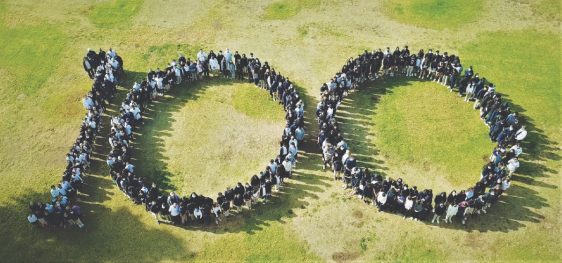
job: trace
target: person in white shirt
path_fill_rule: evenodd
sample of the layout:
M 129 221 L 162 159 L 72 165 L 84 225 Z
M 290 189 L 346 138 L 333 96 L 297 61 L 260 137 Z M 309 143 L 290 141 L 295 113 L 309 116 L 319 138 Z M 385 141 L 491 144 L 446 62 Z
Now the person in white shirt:
M 116 53 L 115 50 L 114 50 L 111 48 L 109 48 L 109 50 L 108 54 L 111 58 L 115 58 L 116 57 Z
M 109 167 L 112 167 L 116 162 L 116 158 L 114 157 L 109 157 L 106 162 Z
M 82 174 L 80 167 L 75 167 L 77 168 L 73 168 L 73 170 L 72 170 L 74 174 L 78 174 L 76 175 L 81 176 Z
M 89 93 L 88 96 L 86 96 L 83 100 L 83 104 L 86 109 L 89 110 L 93 109 L 95 105 L 95 103 L 91 97 L 91 96 Z
M 181 223 L 181 218 L 180 213 L 181 215 L 180 209 L 180 205 L 179 207 L 178 203 L 174 203 L 170 205 L 169 210 L 172 221 L 174 225 L 177 225 Z
M 527 135 L 527 130 L 526 132 L 525 126 L 523 126 L 516 132 L 515 137 L 516 141 L 519 141 L 517 142 L 524 140 Z
M 216 201 L 213 205 L 211 212 L 215 215 L 215 223 L 218 224 L 219 224 L 220 221 L 222 221 L 220 217 L 220 216 L 222 212 L 220 205 Z
M 298 104 L 297 102 L 297 107 L 295 109 L 295 113 L 297 117 L 302 118 L 304 115 L 304 103 L 300 102 Z
M 109 62 L 114 70 L 120 69 L 119 68 L 119 63 L 116 59 L 112 58 L 111 58 Z
M 182 80 L 180 67 L 178 66 L 174 66 L 174 71 L 176 79 L 177 84 L 181 84 Z
M 446 212 L 445 223 L 452 223 L 452 217 L 453 217 L 457 214 L 458 210 L 458 205 L 454 204 L 450 204 L 448 207 Z
M 517 157 L 516 157 L 509 160 L 507 166 L 509 172 L 509 176 L 511 176 L 520 166 L 520 164 Z
M 295 135 L 297 142 L 298 142 L 297 145 L 298 147 L 298 143 L 299 143 L 303 141 L 304 140 L 305 132 L 303 127 L 299 126 L 295 131 Z
M 105 79 L 113 83 L 116 83 L 116 80 L 111 70 L 110 72 L 105 75 Z
M 385 208 L 387 200 L 387 196 L 385 192 L 384 191 L 380 191 L 377 196 L 377 203 L 379 207 L 379 210 L 383 210 Z
M 141 89 L 141 88 L 140 84 L 135 81 L 133 85 L 133 90 L 138 91 L 142 90 Z
M 504 178 L 502 181 L 501 189 L 502 191 L 506 191 L 510 186 L 510 179 L 508 178 Z
M 268 166 L 272 174 L 276 174 L 277 170 L 277 166 L 278 167 L 276 162 L 272 159 L 271 158 L 270 162 L 269 166 Z
M 205 62 L 207 59 L 207 55 L 201 48 L 200 50 L 197 54 L 197 59 L 201 62 Z
M 35 214 L 31 214 L 29 215 L 28 215 L 27 219 L 29 223 L 34 225 L 35 224 L 36 224 L 38 220 Z
M 323 156 L 323 167 L 324 171 L 328 166 L 331 166 L 332 158 L 335 151 L 334 147 L 329 143 L 328 143 L 326 139 L 322 146 Z
M 97 126 L 97 123 L 95 121 L 91 120 L 87 122 L 88 126 L 93 129 L 95 130 Z
M 344 141 L 346 140 L 341 140 L 341 141 L 337 143 L 336 148 L 348 149 L 348 146 L 346 142 Z
M 202 212 L 200 208 L 198 206 L 196 209 L 195 207 L 194 214 L 195 218 L 199 220 L 203 219 L 202 218 Z
M 68 195 L 67 194 L 66 190 L 65 190 L 60 183 L 59 185 L 58 183 L 57 188 L 59 195 L 64 196 Z
M 342 163 L 345 163 L 347 159 L 351 156 L 351 154 L 350 150 L 346 150 L 346 152 L 342 157 Z
M 236 66 L 234 62 L 234 61 L 231 60 L 228 64 L 227 62 L 227 67 L 230 74 L 230 78 L 233 79 L 236 77 Z
M 125 169 L 132 173 L 134 172 L 134 165 L 132 163 L 126 162 Z
M 213 57 L 209 60 L 209 64 L 211 71 L 213 71 L 215 74 L 220 68 L 220 66 L 218 60 L 214 57 Z
M 132 134 L 132 127 L 128 122 L 123 126 L 125 131 L 125 133 L 128 134 L 126 135 L 130 137 Z
M 292 171 L 293 165 L 292 158 L 291 154 L 287 154 L 287 156 L 283 162 L 282 164 L 284 167 L 289 178 L 293 177 L 292 176 Z
M 83 179 L 79 176 L 81 175 L 73 174 L 71 177 L 72 181 L 77 182 L 78 182 L 82 183 L 83 181 Z
M 232 54 L 229 49 L 230 48 L 227 48 L 225 54 L 224 52 L 224 57 L 225 59 L 227 64 L 231 62 L 232 58 Z
M 89 158 L 88 154 L 86 152 L 82 152 L 79 156 L 78 158 L 78 162 L 82 165 L 87 168 L 90 165 Z
M 293 157 L 294 161 L 295 159 L 295 162 L 298 154 L 298 148 L 296 144 L 297 144 L 296 140 L 294 141 L 290 141 L 289 152 Z M 293 165 L 295 165 L 294 162 Z M 294 137 L 293 138 L 294 140 Z
M 475 84 L 472 80 L 471 83 L 467 86 L 466 91 L 465 99 L 464 100 L 465 102 L 469 102 L 473 95 L 474 94 Z
M 73 155 L 69 154 L 67 154 L 66 160 L 69 165 L 72 165 L 74 163 L 74 159 Z
M 52 202 L 56 201 L 60 194 L 59 190 L 53 185 L 51 187 L 50 193 L 52 198 Z
M 405 211 L 404 212 L 405 215 L 404 218 L 412 218 L 410 217 L 414 214 L 413 213 L 412 209 L 414 204 L 414 200 L 409 196 L 408 196 L 405 201 L 404 206 Z
M 327 119 L 331 119 L 333 116 L 334 110 L 331 105 L 330 105 L 326 112 L 326 117 Z
M 203 74 L 204 70 L 204 66 L 202 62 L 198 62 L 196 66 L 198 79 L 200 79 L 202 74 Z
M 139 106 L 135 104 L 135 106 L 134 104 L 130 110 L 131 114 L 132 112 L 135 120 L 136 121 L 140 121 L 142 116 L 141 117 L 141 112 L 140 107 L 137 107 Z
M 516 157 L 520 157 L 518 156 L 523 153 L 522 147 L 521 147 L 519 142 L 518 142 L 509 149 L 514 153 Z

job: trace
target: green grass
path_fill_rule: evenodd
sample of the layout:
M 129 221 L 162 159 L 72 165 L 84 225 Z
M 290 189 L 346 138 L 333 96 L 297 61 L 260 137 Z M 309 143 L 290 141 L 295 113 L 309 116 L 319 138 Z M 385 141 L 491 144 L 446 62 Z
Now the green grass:
M 143 4 L 143 0 L 135 0 L 131 1 L 125 0 L 108 0 L 96 5 L 90 10 L 89 17 L 90 21 L 97 26 L 103 28 L 123 27 L 129 25 L 133 16 L 137 13 Z
M 241 85 L 235 89 L 232 95 L 232 102 L 235 109 L 240 112 L 252 118 L 273 121 L 279 123 L 284 123 L 284 112 L 281 105 L 277 102 L 274 102 L 267 91 L 263 90 L 256 91 L 255 85 L 249 84 Z
M 534 8 L 535 14 L 544 16 L 545 18 L 556 21 L 560 21 L 561 15 L 561 5 L 560 1 L 552 0 L 543 0 L 541 1 L 532 3 Z
M 476 65 L 476 71 L 485 76 L 493 76 L 491 80 L 498 86 L 500 91 L 504 92 L 512 102 L 524 110 L 524 114 L 532 118 L 539 129 L 547 129 L 547 133 L 554 133 L 560 123 L 560 76 L 561 72 L 560 61 L 560 35 L 548 34 L 528 30 L 527 31 L 501 32 L 483 34 L 477 42 L 466 45 L 462 51 L 465 64 Z M 522 59 L 528 56 L 528 48 L 542 50 L 532 55 L 532 61 Z M 515 74 L 505 74 L 511 71 Z M 493 55 L 479 55 L 485 53 Z
M 292 261 L 297 262 L 318 262 L 319 260 L 313 255 L 309 253 L 305 247 L 300 246 L 293 241 L 298 236 L 294 233 L 285 231 L 283 227 L 276 224 L 266 229 L 258 235 L 235 234 L 222 238 L 215 243 L 205 247 L 202 256 L 202 260 L 195 260 L 199 262 L 208 262 L 208 258 L 217 261 L 254 262 L 287 262 Z M 279 252 L 267 253 L 264 252 L 272 249 Z M 236 253 L 223 253 L 226 251 L 236 251 Z
M 265 12 L 262 18 L 269 20 L 284 20 L 296 16 L 302 9 L 311 8 L 315 7 L 321 4 L 321 0 L 280 0 L 282 1 L 277 1 L 270 4 L 265 8 Z
M 400 22 L 428 28 L 440 29 L 449 28 L 456 28 L 466 23 L 476 21 L 480 15 L 485 12 L 483 0 L 466 1 L 450 0 L 419 0 L 411 1 L 385 0 L 384 5 L 386 14 Z
M 67 36 L 56 27 L 51 25 L 32 26 L 0 27 L 0 45 L 3 47 L 0 50 L 0 67 L 5 71 L 0 78 L 5 82 L 9 82 L 10 90 L 2 90 L 2 93 L 6 92 L 12 94 L 18 95 L 22 93 L 29 95 L 34 93 L 41 88 L 56 67 L 61 53 L 65 47 Z
M 302 25 L 297 28 L 298 35 L 302 38 L 304 38 L 309 36 L 314 39 L 317 38 L 322 38 L 322 37 L 331 39 L 348 37 L 344 30 L 339 30 L 336 28 L 321 24 L 317 23 L 308 23 Z
M 236 83 L 228 85 L 218 81 L 212 81 L 195 85 L 183 86 L 172 92 L 170 97 L 157 104 L 152 110 L 146 125 L 140 132 L 135 157 L 139 159 L 138 166 L 141 176 L 145 176 L 159 182 L 163 187 L 177 190 L 178 194 L 189 195 L 192 191 L 209 196 L 215 197 L 218 192 L 233 186 L 238 182 L 247 183 L 250 177 L 261 170 L 276 154 L 278 149 L 277 144 L 284 125 L 283 110 L 281 106 L 269 99 L 269 95 L 252 84 Z
M 429 82 L 419 83 L 412 81 L 391 89 L 387 95 L 382 96 L 372 117 L 373 133 L 377 135 L 374 144 L 387 159 L 397 163 L 396 167 L 404 167 L 413 168 L 414 173 L 406 173 L 407 182 L 425 188 L 430 186 L 417 184 L 417 179 L 425 177 L 444 179 L 455 187 L 468 187 L 478 180 L 483 160 L 487 158 L 494 146 L 487 138 L 487 128 L 478 117 L 478 112 L 472 109 L 472 103 L 467 103 L 440 85 Z M 434 191 L 450 191 L 453 189 L 440 189 L 433 187 Z
M 170 63 L 172 59 L 177 59 L 179 54 L 183 54 L 187 58 L 191 58 L 192 62 L 194 60 L 199 49 L 204 48 L 204 47 L 199 45 L 183 44 L 169 44 L 157 45 L 148 47 L 145 51 L 136 55 L 141 57 L 134 59 L 133 63 L 137 63 L 132 66 L 143 66 L 156 67 L 160 67 L 162 68 Z
M 555 1 L 466 1 L 454 12 L 443 11 L 435 2 L 401 1 L 403 15 L 399 17 L 388 4 L 371 1 L 313 1 L 312 5 L 288 0 L 285 7 L 271 8 L 280 2 L 253 2 L 221 0 L 210 3 L 188 3 L 180 0 L 127 2 L 121 12 L 118 2 L 76 2 L 0 1 L 0 179 L 0 255 L 3 261 L 86 262 L 173 262 L 355 261 L 360 262 L 383 261 L 560 261 L 560 95 L 560 46 L 558 6 Z M 132 205 L 112 183 L 103 160 L 109 150 L 104 126 L 81 199 L 88 231 L 67 230 L 45 231 L 30 227 L 25 220 L 28 200 L 48 200 L 48 187 L 59 180 L 65 162 L 63 157 L 74 140 L 85 112 L 79 101 L 92 84 L 82 69 L 81 60 L 86 48 L 103 48 L 114 47 L 125 60 L 127 78 L 117 97 L 121 98 L 134 81 L 143 78 L 149 68 L 164 67 L 179 51 L 193 58 L 199 47 L 250 51 L 268 62 L 298 85 L 306 104 L 307 136 L 294 177 L 270 204 L 234 216 L 219 227 L 180 229 L 155 223 L 142 207 Z M 527 119 L 530 129 L 522 164 L 507 195 L 485 216 L 469 221 L 467 225 L 430 226 L 378 211 L 345 194 L 339 183 L 332 181 L 329 173 L 322 171 L 314 140 L 317 130 L 314 114 L 319 85 L 337 72 L 348 57 L 369 49 L 406 43 L 413 49 L 434 47 L 461 55 L 465 66 L 474 65 L 476 71 L 490 79 Z M 476 118 L 476 114 L 462 100 L 430 83 L 390 81 L 376 83 L 351 94 L 342 109 L 342 129 L 362 163 L 393 177 L 401 176 L 419 186 L 443 190 L 465 187 L 475 179 L 473 172 L 481 167 L 478 150 L 489 154 L 484 127 Z M 144 151 L 134 151 L 138 168 L 146 175 L 182 193 L 198 188 L 213 194 L 225 186 L 254 173 L 275 151 L 275 144 L 263 143 L 248 145 L 250 135 L 239 140 L 245 150 L 196 129 L 199 124 L 228 134 L 229 130 L 215 127 L 220 120 L 230 123 L 231 132 L 247 132 L 227 119 L 253 125 L 264 141 L 278 139 L 280 130 L 272 126 L 282 125 L 282 120 L 267 118 L 283 111 L 262 91 L 243 83 L 210 82 L 173 92 L 162 103 L 153 105 L 149 120 L 138 135 Z M 240 150 L 240 159 L 232 158 L 220 168 L 230 172 L 223 181 L 205 185 L 204 177 L 212 165 L 193 166 L 189 158 L 220 157 Z M 430 151 L 416 144 L 385 142 L 391 131 L 400 135 L 399 140 L 421 141 L 403 123 L 416 125 L 435 132 L 421 138 Z M 469 147 L 470 156 L 457 162 L 455 148 L 469 139 L 460 135 L 466 129 L 475 132 L 478 149 Z M 417 9 L 427 14 L 409 17 L 419 2 L 428 5 Z M 409 119 L 414 110 L 427 120 L 393 120 Z M 465 123 L 446 126 L 456 118 L 467 118 Z M 428 95 L 444 105 L 428 104 Z M 449 1 L 441 6 L 458 6 L 458 1 Z M 110 105 L 107 112 L 114 115 L 117 105 Z M 462 180 L 452 174 L 467 171 Z M 240 171 L 229 167 L 229 163 L 241 165 Z M 254 102 L 264 108 L 250 107 Z

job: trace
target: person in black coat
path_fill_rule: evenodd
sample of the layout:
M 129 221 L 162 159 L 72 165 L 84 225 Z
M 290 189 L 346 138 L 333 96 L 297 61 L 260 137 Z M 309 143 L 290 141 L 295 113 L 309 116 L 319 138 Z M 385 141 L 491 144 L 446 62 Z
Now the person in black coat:
M 242 206 L 244 203 L 244 199 L 243 194 L 238 194 L 238 193 L 234 195 L 233 204 L 237 209 L 239 211 L 241 211 L 242 207 Z
M 455 190 L 454 190 L 448 195 L 447 200 L 447 204 L 454 204 L 452 203 L 456 204 L 455 202 L 455 198 L 457 194 Z
M 447 197 L 445 192 L 441 192 L 440 194 L 435 197 L 434 202 L 436 207 L 441 203 L 445 203 L 447 201 Z
M 432 221 L 431 221 L 432 223 L 437 222 L 438 225 L 440 222 L 440 218 L 445 214 L 446 208 L 444 201 L 439 203 L 436 203 L 436 205 L 434 209 L 434 215 Z

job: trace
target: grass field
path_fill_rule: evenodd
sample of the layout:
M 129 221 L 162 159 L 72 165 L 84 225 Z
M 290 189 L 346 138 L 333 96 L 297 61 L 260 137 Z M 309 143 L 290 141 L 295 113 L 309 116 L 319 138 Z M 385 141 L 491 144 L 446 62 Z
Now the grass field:
M 250 178 L 249 171 L 260 171 L 275 155 L 282 130 L 284 126 L 284 112 L 281 106 L 269 99 L 268 92 L 258 89 L 252 84 L 225 84 L 220 81 L 206 82 L 193 87 L 184 87 L 170 94 L 170 98 L 159 101 L 152 111 L 153 116 L 142 129 L 135 145 L 138 158 L 137 165 L 141 176 L 154 179 L 165 188 L 175 190 L 181 193 L 190 193 L 194 191 L 207 196 L 213 196 L 238 182 L 246 183 Z
M 0 179 L 0 262 L 113 261 L 117 262 L 190 261 L 207 262 L 406 261 L 561 261 L 561 169 L 560 84 L 561 77 L 560 2 L 548 0 L 444 1 L 439 0 L 381 1 L 151 1 L 0 1 Z M 180 52 L 192 57 L 200 47 L 253 52 L 296 83 L 307 104 L 307 140 L 293 179 L 271 204 L 235 216 L 222 226 L 187 230 L 156 224 L 143 208 L 132 204 L 113 186 L 102 158 L 109 152 L 106 140 L 99 140 L 86 188 L 81 198 L 88 231 L 68 230 L 48 231 L 31 228 L 25 220 L 29 200 L 48 200 L 48 187 L 58 180 L 65 164 L 64 155 L 77 134 L 85 112 L 79 101 L 92 85 L 80 64 L 87 48 L 115 48 L 124 59 L 127 79 L 119 90 L 119 97 L 151 68 L 162 67 Z M 340 184 L 332 181 L 329 173 L 323 173 L 313 140 L 317 131 L 313 115 L 320 85 L 338 71 L 347 58 L 368 49 L 406 45 L 414 49 L 430 47 L 461 55 L 462 61 L 496 84 L 527 120 L 530 132 L 521 165 L 510 190 L 489 214 L 463 225 L 438 226 L 403 220 L 397 215 L 380 213 L 343 193 Z M 255 173 L 274 155 L 283 122 L 283 109 L 269 100 L 266 93 L 244 83 L 211 81 L 172 92 L 151 108 L 148 122 L 139 134 L 135 156 L 143 173 L 184 195 L 198 188 L 211 194 Z M 486 129 L 468 104 L 435 83 L 400 80 L 374 82 L 350 95 L 342 107 L 343 130 L 363 164 L 394 177 L 400 176 L 413 184 L 443 191 L 463 188 L 476 180 L 484 158 L 494 146 L 486 140 Z M 229 171 L 219 177 L 210 177 L 216 168 Z M 192 162 L 192 158 L 204 158 L 204 162 Z M 228 137 L 235 132 L 245 135 Z

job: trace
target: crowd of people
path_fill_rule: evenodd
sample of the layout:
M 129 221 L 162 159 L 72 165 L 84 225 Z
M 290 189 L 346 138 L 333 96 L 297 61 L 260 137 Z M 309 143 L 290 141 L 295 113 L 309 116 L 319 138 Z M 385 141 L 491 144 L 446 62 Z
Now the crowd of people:
M 320 132 L 316 141 L 322 153 L 324 169 L 331 168 L 335 180 L 341 180 L 350 193 L 383 211 L 399 213 L 406 218 L 434 223 L 460 221 L 463 225 L 473 215 L 485 213 L 510 186 L 512 174 L 520 167 L 518 158 L 523 152 L 521 142 L 527 137 L 527 132 L 517 112 L 513 112 L 494 85 L 474 71 L 472 66 L 465 69 L 457 55 L 431 50 L 411 53 L 406 45 L 403 49 L 366 51 L 355 58 L 350 58 L 337 74 L 320 88 L 321 100 L 315 109 Z M 298 154 L 298 148 L 304 138 L 304 104 L 290 80 L 279 73 L 266 62 L 262 62 L 250 52 L 250 57 L 226 49 L 225 53 L 200 50 L 193 61 L 182 54 L 163 69 L 150 70 L 145 79 L 135 82 L 120 105 L 119 115 L 111 118 L 111 128 L 108 138 L 111 149 L 107 161 L 112 179 L 123 193 L 136 204 L 142 204 L 154 217 L 158 223 L 165 222 L 180 226 L 191 224 L 217 224 L 234 209 L 239 211 L 244 207 L 251 209 L 253 204 L 259 200 L 266 202 L 271 197 L 273 189 L 281 189 L 285 178 L 291 178 Z M 214 199 L 194 192 L 182 197 L 174 192 L 167 193 L 155 184 L 137 175 L 131 156 L 131 142 L 134 138 L 134 130 L 143 124 L 143 114 L 150 103 L 172 88 L 188 88 L 181 82 L 191 82 L 210 77 L 221 77 L 227 79 L 245 80 L 269 91 L 270 97 L 284 107 L 286 123 L 279 144 L 279 152 L 260 173 L 252 176 L 248 182 L 229 187 Z M 436 82 L 459 94 L 467 102 L 472 101 L 482 120 L 489 128 L 488 135 L 496 144 L 476 183 L 467 189 L 436 194 L 430 189 L 420 189 L 401 180 L 386 177 L 359 165 L 340 131 L 336 113 L 343 100 L 351 90 L 368 81 L 390 77 L 416 78 Z M 115 93 L 117 84 L 123 75 L 123 60 L 110 48 L 108 52 L 101 50 L 97 53 L 89 49 L 83 61 L 84 69 L 93 80 L 92 89 L 82 101 L 87 113 L 82 123 L 78 137 L 66 156 L 67 166 L 63 173 L 61 183 L 51 186 L 49 202 L 30 202 L 29 223 L 43 227 L 84 227 L 83 216 L 77 202 L 77 194 L 84 184 L 85 170 L 89 167 L 93 144 L 101 125 L 101 114 Z
M 266 202 L 272 195 L 272 190 L 281 188 L 285 178 L 291 178 L 298 154 L 298 148 L 304 138 L 304 104 L 290 80 L 279 73 L 266 62 L 262 62 L 251 53 L 249 57 L 226 49 L 225 53 L 200 50 L 193 61 L 182 54 L 162 69 L 150 70 L 145 79 L 135 82 L 121 104 L 118 115 L 111 118 L 111 131 L 108 138 L 111 148 L 107 161 L 112 179 L 123 193 L 136 204 L 143 205 L 154 217 L 158 223 L 164 222 L 179 226 L 218 223 L 234 209 L 240 210 L 244 207 L 251 209 L 253 204 L 260 199 Z M 188 88 L 189 85 L 179 85 L 183 82 L 191 82 L 210 77 L 220 77 L 230 79 L 245 80 L 269 91 L 273 99 L 282 105 L 286 113 L 286 124 L 279 143 L 279 153 L 265 167 L 259 174 L 253 175 L 247 183 L 240 183 L 219 193 L 215 199 L 194 192 L 183 197 L 174 192 L 168 193 L 161 189 L 153 182 L 139 176 L 131 158 L 131 142 L 134 138 L 134 130 L 143 123 L 143 114 L 151 101 L 156 100 L 169 90 L 175 88 Z
M 324 169 L 331 168 L 335 180 L 342 180 L 345 188 L 368 204 L 378 207 L 378 210 L 402 214 L 406 218 L 440 224 L 441 219 L 448 223 L 458 221 L 464 224 L 473 215 L 485 213 L 510 186 L 512 174 L 519 168 L 518 158 L 523 152 L 521 142 L 527 136 L 527 132 L 517 112 L 512 111 L 509 105 L 496 90 L 495 86 L 473 70 L 472 66 L 464 69 L 458 56 L 430 49 L 426 52 L 422 50 L 412 54 L 406 45 L 402 50 L 398 47 L 392 52 L 389 47 L 384 51 L 380 49 L 371 52 L 365 51 L 356 58 L 350 58 L 340 71 L 328 82 L 321 86 L 321 100 L 317 106 L 316 113 L 320 131 L 317 142 L 322 154 Z M 474 101 L 474 109 L 479 110 L 480 117 L 489 128 L 489 138 L 497 143 L 487 163 L 483 167 L 479 180 L 472 186 L 467 189 L 436 194 L 430 189 L 419 189 L 413 185 L 409 185 L 401 179 L 384 178 L 376 172 L 360 166 L 348 146 L 341 131 L 336 116 L 336 112 L 349 91 L 368 81 L 394 77 L 418 78 L 439 83 L 451 91 L 455 90 L 467 101 Z
M 84 67 L 87 72 L 94 82 L 90 91 L 82 102 L 87 111 L 86 115 L 81 125 L 79 134 L 66 156 L 67 165 L 62 175 L 61 182 L 50 187 L 50 200 L 46 202 L 30 202 L 30 212 L 27 218 L 29 223 L 43 227 L 63 227 L 76 226 L 84 229 L 83 216 L 78 202 L 77 194 L 85 183 L 84 178 L 90 163 L 90 156 L 92 152 L 95 139 L 101 126 L 101 115 L 104 111 L 107 104 L 115 92 L 118 79 L 122 76 L 123 68 L 122 59 L 110 48 L 108 53 L 100 49 L 98 53 L 89 49 L 84 59 Z

